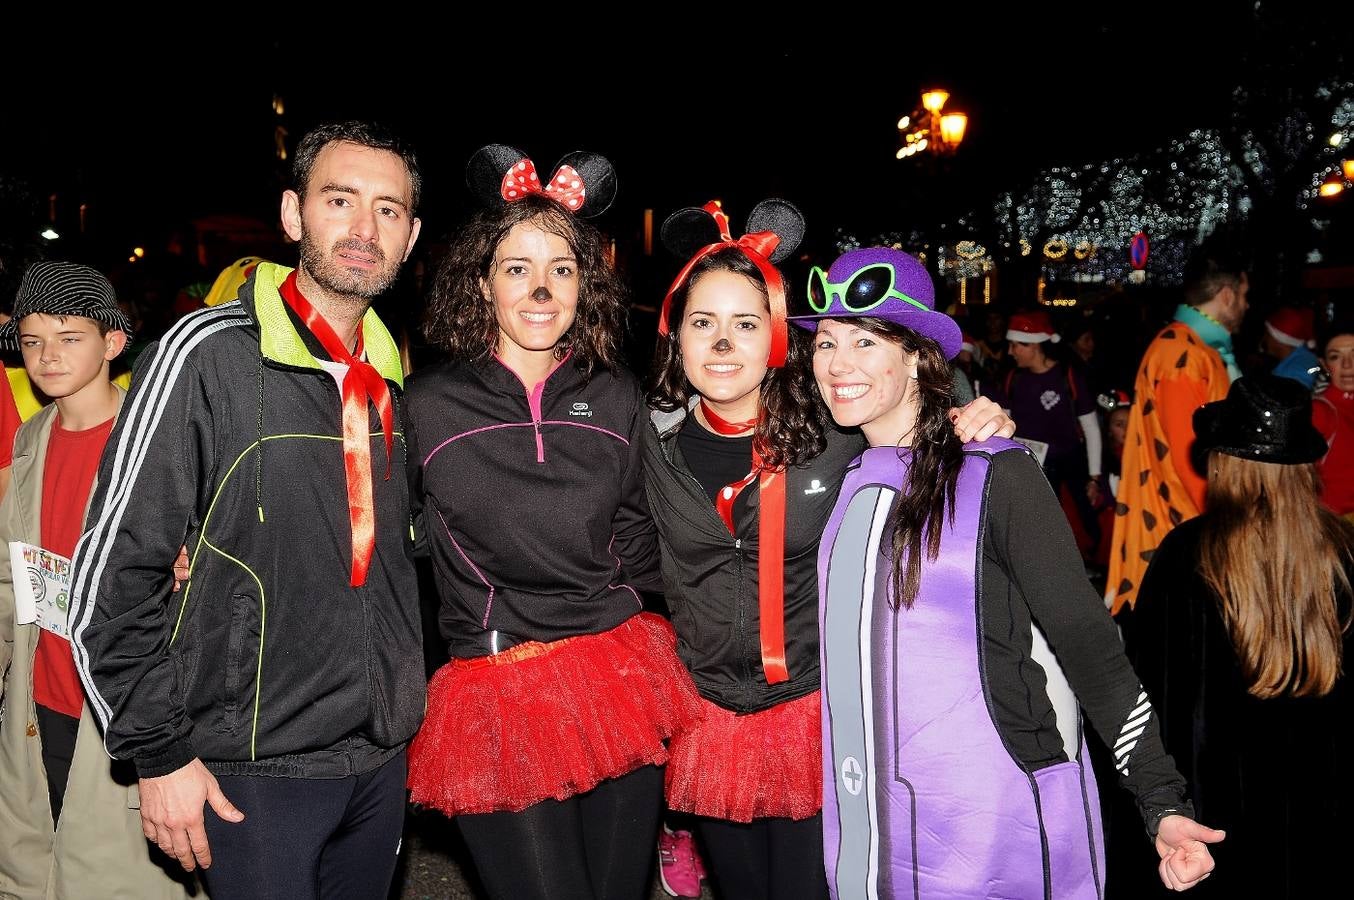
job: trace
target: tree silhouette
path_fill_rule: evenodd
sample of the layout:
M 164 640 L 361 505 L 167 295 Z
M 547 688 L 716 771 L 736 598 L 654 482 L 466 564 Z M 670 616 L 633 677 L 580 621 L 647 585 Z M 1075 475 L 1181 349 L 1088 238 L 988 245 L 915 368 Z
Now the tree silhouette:
M 1231 126 L 1222 133 L 1223 142 L 1242 179 L 1249 207 L 1246 213 L 1256 284 L 1277 298 L 1293 297 L 1299 289 L 1301 271 L 1317 241 L 1313 204 L 1325 171 L 1353 152 L 1347 135 L 1343 147 L 1332 146 L 1328 139 L 1333 132 L 1354 128 L 1354 81 L 1350 80 L 1348 26 L 1332 22 L 1332 31 L 1313 27 L 1310 14 L 1257 3 L 1250 21 L 1260 39 L 1249 41 L 1245 82 L 1234 90 Z

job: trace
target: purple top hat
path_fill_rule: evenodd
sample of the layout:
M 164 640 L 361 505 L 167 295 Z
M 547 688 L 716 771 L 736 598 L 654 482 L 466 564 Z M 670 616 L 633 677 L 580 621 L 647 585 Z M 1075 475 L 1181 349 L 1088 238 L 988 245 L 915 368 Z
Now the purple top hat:
M 838 258 L 826 273 L 816 265 L 810 272 L 808 291 L 811 314 L 789 317 L 791 321 L 804 328 L 814 330 L 818 319 L 846 319 L 866 316 L 879 318 L 898 324 L 938 343 L 947 359 L 954 359 L 961 350 L 962 337 L 960 327 L 951 317 L 935 310 L 935 292 L 932 280 L 924 266 L 910 254 L 888 247 L 868 247 L 849 251 Z

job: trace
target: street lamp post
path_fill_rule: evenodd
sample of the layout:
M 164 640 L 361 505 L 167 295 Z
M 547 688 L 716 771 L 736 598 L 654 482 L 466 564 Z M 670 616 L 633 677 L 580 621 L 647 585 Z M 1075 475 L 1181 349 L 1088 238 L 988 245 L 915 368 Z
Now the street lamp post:
M 939 89 L 930 89 L 921 94 L 921 108 L 901 118 L 898 123 L 902 144 L 896 154 L 896 158 L 902 159 L 927 151 L 937 155 L 947 155 L 956 151 L 966 132 L 968 117 L 965 113 L 954 110 L 943 112 L 950 93 Z
M 948 196 L 950 159 L 964 139 L 968 121 L 967 114 L 947 106 L 951 96 L 947 90 L 933 88 L 921 92 L 919 108 L 897 121 L 901 144 L 895 156 L 899 159 L 925 155 L 929 161 L 924 167 L 930 177 L 900 179 L 908 196 L 903 206 L 916 232 L 922 236 L 920 246 L 913 246 L 920 258 L 935 274 L 942 289 L 948 290 L 949 275 L 957 275 L 961 304 L 967 300 L 967 277 L 975 266 L 969 259 L 950 260 L 947 255 L 944 223 L 940 213 L 942 199 Z M 984 281 L 984 303 L 991 298 L 991 282 Z

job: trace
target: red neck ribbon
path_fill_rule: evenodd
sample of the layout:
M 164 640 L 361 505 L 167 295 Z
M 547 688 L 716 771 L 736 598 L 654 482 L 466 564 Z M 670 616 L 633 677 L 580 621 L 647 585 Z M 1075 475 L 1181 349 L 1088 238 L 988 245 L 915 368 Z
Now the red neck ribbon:
M 784 541 L 786 498 L 785 472 L 765 466 L 754 438 L 752 456 L 752 470 L 746 478 L 725 487 L 717 496 L 715 508 L 731 533 L 735 533 L 733 506 L 740 493 L 755 480 L 760 479 L 759 551 L 758 566 L 760 636 L 763 670 L 769 685 L 787 681 L 789 677 L 786 661 L 784 631 Z M 738 435 L 755 427 L 758 421 L 730 422 L 718 416 L 702 398 L 700 402 L 703 416 L 716 433 L 728 436 Z
M 668 318 L 673 295 L 686 281 L 692 268 L 707 255 L 727 247 L 737 247 L 754 263 L 762 274 L 767 286 L 772 328 L 772 340 L 767 363 L 769 367 L 778 368 L 785 364 L 788 347 L 787 312 L 786 297 L 783 279 L 774 265 L 770 263 L 769 257 L 780 242 L 779 236 L 769 231 L 749 233 L 736 240 L 732 240 L 727 213 L 723 212 L 717 201 L 711 201 L 702 208 L 716 220 L 722 240 L 702 247 L 686 264 L 674 280 L 663 301 L 658 328 L 660 336 L 668 335 L 670 328 Z
M 350 353 L 327 322 L 301 294 L 296 284 L 296 273 L 292 272 L 281 286 L 280 293 L 284 301 L 301 319 L 333 360 L 348 366 L 342 385 L 343 449 L 350 520 L 352 552 L 350 586 L 357 587 L 365 583 L 375 544 L 375 516 L 372 487 L 372 471 L 368 401 L 376 407 L 381 419 L 387 455 L 385 479 L 389 480 L 393 446 L 393 404 L 389 388 L 384 379 L 371 364 L 361 359 L 364 350 L 361 324 L 358 329 L 356 351 Z

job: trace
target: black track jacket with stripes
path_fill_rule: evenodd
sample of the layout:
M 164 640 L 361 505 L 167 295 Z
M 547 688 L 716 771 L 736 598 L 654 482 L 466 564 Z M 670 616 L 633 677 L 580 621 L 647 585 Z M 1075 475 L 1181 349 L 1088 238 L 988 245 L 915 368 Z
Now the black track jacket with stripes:
M 242 288 L 239 301 L 189 314 L 139 358 L 129 396 L 103 457 L 86 527 L 75 554 L 70 617 L 75 658 L 111 756 L 133 759 L 142 778 L 164 775 L 199 757 L 216 773 L 333 778 L 368 771 L 395 755 L 415 733 L 425 708 L 425 681 L 400 417 L 401 368 L 395 342 L 371 311 L 362 323 L 367 358 L 390 383 L 397 413 L 394 453 L 388 468 L 379 420 L 369 403 L 376 546 L 364 585 L 350 587 L 351 542 L 338 382 L 319 362 L 324 352 L 287 309 L 277 289 L 291 270 L 265 262 Z M 189 548 L 192 576 L 173 594 L 171 564 L 181 544 Z

